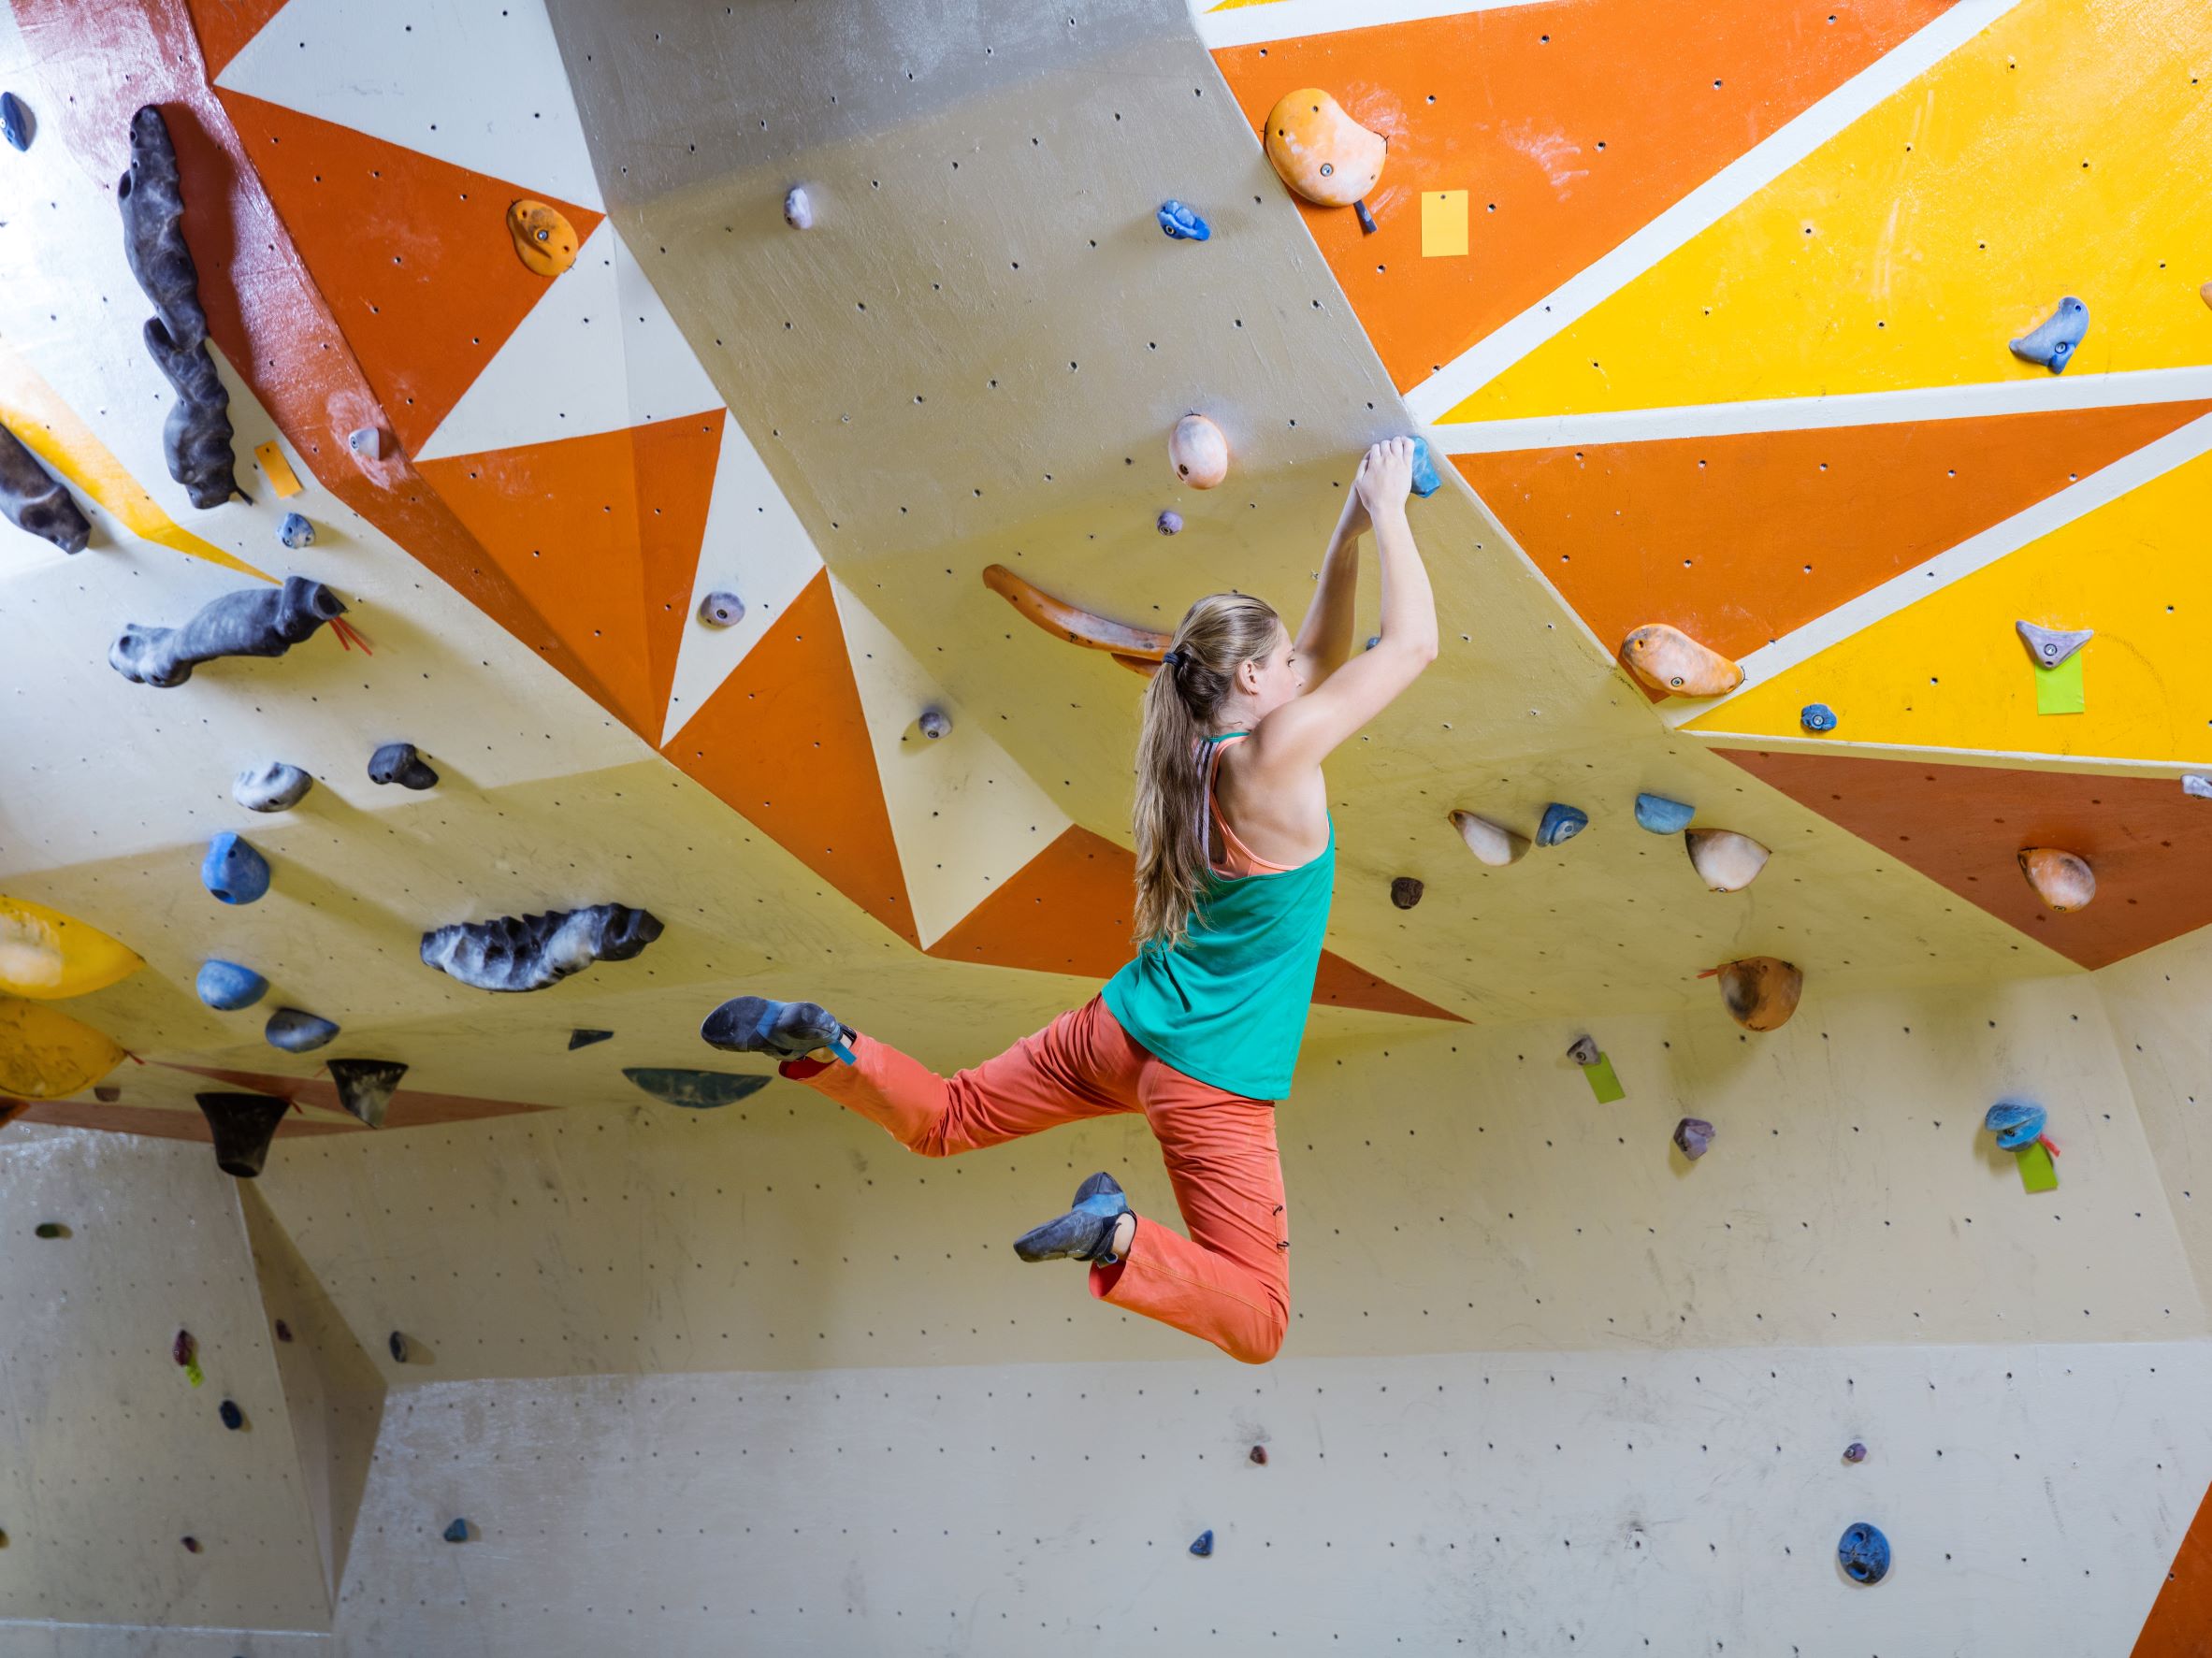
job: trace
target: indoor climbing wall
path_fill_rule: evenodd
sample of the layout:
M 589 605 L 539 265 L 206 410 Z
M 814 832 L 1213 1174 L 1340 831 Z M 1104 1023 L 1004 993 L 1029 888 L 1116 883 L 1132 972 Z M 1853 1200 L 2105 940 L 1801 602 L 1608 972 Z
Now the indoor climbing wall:
M 2212 418 L 2204 15 L 2177 0 L 1191 0 L 778 10 L 663 0 L 17 0 L 0 15 L 0 1386 L 15 1437 L 0 1480 L 0 1651 L 63 1655 L 653 1651 L 1362 1650 L 2212 1651 L 2212 1248 L 2202 1127 L 2212 757 L 2194 543 Z M 1282 1355 L 1250 1368 L 1117 1310 L 1006 1247 L 1101 1166 L 1152 1217 L 1174 1207 L 1149 1133 L 1127 1118 L 936 1163 L 697 1035 L 725 996 L 801 995 L 950 1071 L 1085 1001 L 1129 954 L 1129 767 L 1140 680 L 1190 598 L 1234 584 L 1297 614 L 1362 446 L 1419 432 L 1444 479 L 1410 511 L 1439 595 L 1439 661 L 1328 770 L 1341 867 L 1298 1087 L 1279 1112 L 1297 1285 Z M 1224 441 L 1224 477 L 1178 475 L 1168 435 L 1192 417 Z M 1856 1524 L 1887 1535 L 1887 1579 L 1854 1582 L 1836 1541 Z

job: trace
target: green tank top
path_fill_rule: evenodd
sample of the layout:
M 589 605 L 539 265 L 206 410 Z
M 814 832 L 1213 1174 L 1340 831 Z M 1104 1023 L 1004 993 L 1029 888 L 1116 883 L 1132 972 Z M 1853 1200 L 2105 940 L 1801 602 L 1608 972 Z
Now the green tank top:
M 1273 1102 L 1288 1097 L 1315 985 L 1332 898 L 1335 849 L 1333 817 L 1327 845 L 1316 858 L 1288 871 L 1227 878 L 1209 869 L 1183 946 L 1170 951 L 1160 939 L 1151 941 L 1103 988 L 1106 1008 L 1132 1037 L 1154 1055 L 1188 1076 L 1242 1097 Z M 1206 739 L 1209 763 L 1213 745 L 1245 732 L 1231 732 Z

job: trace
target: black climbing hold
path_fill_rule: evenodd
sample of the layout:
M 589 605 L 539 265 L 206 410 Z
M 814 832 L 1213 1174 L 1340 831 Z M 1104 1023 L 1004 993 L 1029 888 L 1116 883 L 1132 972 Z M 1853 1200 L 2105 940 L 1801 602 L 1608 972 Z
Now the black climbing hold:
M 181 627 L 173 628 L 127 624 L 109 649 L 109 664 L 131 681 L 166 688 L 184 684 L 198 665 L 224 656 L 279 657 L 348 608 L 325 585 L 296 575 L 277 587 L 257 586 L 227 593 L 209 602 Z
M 260 1174 L 277 1129 L 290 1106 L 282 1098 L 244 1092 L 207 1092 L 195 1097 L 211 1130 L 217 1164 L 223 1172 L 239 1178 L 253 1178 Z
M 444 1530 L 442 1535 L 444 1541 L 454 1544 L 463 1543 L 468 1540 L 470 1534 L 469 1523 L 465 1518 L 455 1518 Z
M 421 960 L 472 987 L 487 990 L 519 992 L 542 988 L 600 960 L 617 961 L 633 959 L 660 935 L 664 925 L 649 912 L 608 902 L 575 911 L 496 918 L 485 922 L 454 924 L 424 933 L 420 948 Z
M 202 1551 L 202 1545 L 196 1537 L 192 1535 L 185 1535 L 181 1540 L 182 1546 L 189 1553 L 197 1554 Z
M 143 331 L 145 346 L 177 394 L 164 425 L 164 457 L 172 479 L 183 485 L 194 507 L 207 510 L 226 503 L 233 495 L 245 495 L 236 483 L 228 396 L 204 339 L 190 348 L 177 347 L 160 319 L 148 319 Z
M 277 535 L 282 544 L 289 549 L 296 550 L 312 544 L 317 536 L 312 522 L 297 512 L 287 512 L 278 526 Z
M 246 768 L 235 778 L 232 791 L 235 801 L 249 810 L 264 814 L 290 809 L 312 788 L 313 778 L 301 768 L 281 761 L 270 761 L 262 766 Z
M 107 1103 L 118 1103 L 122 1096 L 122 1090 L 120 1085 L 95 1084 L 93 1090 L 96 1102 Z
M 1392 881 L 1390 891 L 1392 902 L 1402 910 L 1410 910 L 1420 901 L 1424 890 L 1424 884 L 1417 878 L 1410 876 L 1398 876 Z
M 233 1401 L 225 1399 L 219 1406 L 219 1417 L 227 1430 L 238 1431 L 244 1426 L 244 1418 L 240 1407 Z
M 1863 1462 L 1868 1454 L 1868 1448 L 1861 1442 L 1853 1441 L 1843 1453 L 1844 1462 L 1854 1463 Z
M 266 894 L 270 882 L 269 866 L 259 851 L 233 831 L 224 831 L 213 838 L 202 864 L 201 878 L 207 890 L 224 903 L 235 905 L 251 904 Z
M 1686 1117 L 1679 1121 L 1673 1132 L 1673 1142 L 1691 1161 L 1700 1159 L 1710 1147 L 1716 1132 L 1713 1124 L 1703 1119 Z
M 670 1104 L 695 1109 L 707 1109 L 729 1105 L 763 1089 L 772 1078 L 764 1075 L 730 1074 L 691 1069 L 647 1068 L 624 1068 L 624 1075 L 646 1093 Z
M 294 1339 L 293 1333 L 284 1319 L 279 1319 L 274 1321 L 274 1330 L 277 1339 L 283 1343 L 291 1343 Z
M 1854 1581 L 1870 1586 L 1882 1581 L 1890 1566 L 1891 1553 L 1887 1539 L 1878 1528 L 1866 1522 L 1858 1522 L 1847 1528 L 1840 1540 L 1837 1550 L 1839 1562 L 1844 1571 Z
M 369 764 L 368 773 L 371 781 L 380 785 L 397 784 L 411 790 L 422 791 L 434 787 L 440 780 L 439 773 L 422 759 L 415 746 L 411 742 L 396 742 L 383 744 L 375 751 Z
M 35 136 L 36 124 L 29 109 L 12 92 L 0 93 L 0 134 L 10 146 L 21 151 L 27 151 Z
M 1268 1454 L 1264 1445 L 1254 1445 L 1251 1449 L 1250 1454 L 1250 1461 L 1255 1464 L 1265 1465 L 1268 1461 Z
M 1209 1529 L 1200 1535 L 1192 1544 L 1188 1552 L 1200 1557 L 1210 1556 L 1213 1548 L 1214 1533 Z
M 49 1240 L 65 1239 L 72 1235 L 69 1228 L 63 1223 L 50 1221 L 37 1224 L 35 1228 L 35 1234 L 37 1238 Z
M 310 1052 L 325 1045 L 340 1033 L 340 1027 L 335 1022 L 296 1008 L 282 1007 L 272 1012 L 265 1025 L 265 1040 L 280 1050 L 296 1053 Z
M 325 1062 L 341 1107 L 371 1129 L 383 1127 L 390 1099 L 409 1067 L 405 1063 L 383 1060 L 340 1059 Z
M 612 1039 L 615 1033 L 610 1031 L 579 1028 L 571 1031 L 567 1048 L 571 1051 Z
M 1163 203 L 1157 210 L 1157 220 L 1164 235 L 1174 239 L 1202 242 L 1210 239 L 1210 228 L 1205 219 L 1179 200 L 1171 199 Z
M 67 490 L 47 471 L 36 456 L 6 425 L 0 425 L 0 512 L 23 531 L 42 538 L 67 554 L 80 553 L 89 543 L 91 524 Z
M 180 1329 L 172 1342 L 172 1359 L 179 1367 L 188 1366 L 192 1362 L 196 1348 L 195 1340 L 187 1329 Z
M 160 109 L 149 104 L 136 111 L 130 124 L 130 166 L 118 181 L 117 197 L 125 230 L 126 257 L 134 277 L 153 304 L 167 339 L 177 350 L 191 351 L 207 338 L 206 315 L 197 296 L 197 271 L 181 225 L 183 211 L 179 167 L 169 134 Z
M 410 1360 L 411 1347 L 407 1337 L 401 1333 L 396 1330 L 390 1333 L 388 1338 L 388 1348 L 394 1361 L 400 1363 L 407 1363 Z

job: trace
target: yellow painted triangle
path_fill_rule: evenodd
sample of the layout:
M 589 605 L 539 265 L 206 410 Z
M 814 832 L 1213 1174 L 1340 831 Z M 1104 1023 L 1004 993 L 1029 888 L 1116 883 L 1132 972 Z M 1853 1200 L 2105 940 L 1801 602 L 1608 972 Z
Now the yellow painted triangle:
M 52 469 L 138 538 L 272 584 L 278 579 L 188 531 L 172 519 L 66 403 L 18 353 L 0 348 L 0 420 Z
M 2212 196 L 2193 158 L 2212 153 L 2212 98 L 2198 79 L 2212 75 L 2212 7 L 2200 0 L 2027 0 L 1583 318 L 1453 409 L 1447 422 L 2044 379 L 2048 369 L 2015 359 L 2006 343 L 2046 319 L 2067 294 L 2086 300 L 2091 320 L 2069 375 L 2212 363 L 2212 316 L 2196 290 L 2212 273 Z
M 1799 711 L 1808 702 L 1827 702 L 1840 716 L 1835 741 L 2022 754 L 2202 764 L 2212 752 L 2212 651 L 2206 648 L 2205 618 L 2212 615 L 2212 561 L 2204 555 L 2205 526 L 2212 522 L 2212 454 L 2201 455 L 1871 626 L 1688 723 L 1694 732 L 1800 737 Z M 2082 712 L 2057 718 L 2039 712 L 2039 675 L 2015 630 L 2020 619 L 2052 627 L 2095 630 L 2080 653 L 2087 693 Z

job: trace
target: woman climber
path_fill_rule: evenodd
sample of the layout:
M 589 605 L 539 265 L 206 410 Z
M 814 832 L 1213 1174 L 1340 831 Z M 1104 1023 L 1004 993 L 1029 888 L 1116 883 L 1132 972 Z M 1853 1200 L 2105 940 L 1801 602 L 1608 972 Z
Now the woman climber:
M 947 1078 L 841 1022 L 817 1004 L 745 996 L 722 1003 L 701 1031 L 716 1047 L 778 1057 L 780 1072 L 867 1117 L 923 1156 L 951 1156 L 1077 1121 L 1141 1110 L 1159 1142 L 1188 1237 L 1136 1215 L 1109 1173 L 1086 1178 L 1070 1211 L 1015 1241 L 1021 1259 L 1084 1261 L 1092 1295 L 1205 1338 L 1243 1362 L 1265 1363 L 1278 1352 L 1288 1324 L 1288 1225 L 1272 1106 L 1289 1092 L 1327 927 L 1336 850 L 1322 762 L 1409 686 L 1438 654 L 1432 591 L 1406 516 L 1414 445 L 1401 438 L 1373 446 L 1363 459 L 1323 559 L 1316 592 L 1295 642 L 1271 606 L 1237 593 L 1212 594 L 1191 606 L 1145 695 L 1133 818 L 1138 857 L 1134 957 L 1092 1000 L 996 1058 Z M 1381 562 L 1381 635 L 1368 651 L 1352 656 L 1359 535 L 1372 528 Z

